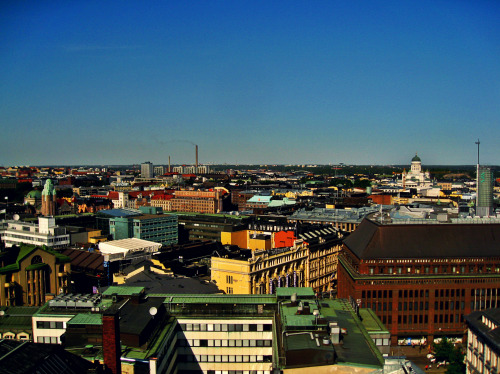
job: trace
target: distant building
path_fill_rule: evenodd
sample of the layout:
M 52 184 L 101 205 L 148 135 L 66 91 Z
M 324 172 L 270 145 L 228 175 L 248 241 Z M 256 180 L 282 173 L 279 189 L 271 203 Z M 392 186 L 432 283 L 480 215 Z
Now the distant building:
M 406 188 L 430 187 L 432 183 L 430 179 L 430 174 L 428 171 L 422 172 L 422 166 L 420 157 L 416 154 L 411 161 L 411 166 L 409 172 L 403 171 L 401 180 L 399 184 Z
M 154 176 L 163 176 L 161 175 L 165 174 L 165 166 L 154 166 Z
M 31 244 L 40 246 L 44 246 L 52 248 L 62 248 L 68 246 L 70 243 L 70 236 L 64 227 L 56 226 L 54 217 L 38 217 L 38 224 L 12 220 L 0 222 L 0 238 L 4 243 L 6 247 L 10 247 L 14 245 Z
M 178 223 L 176 215 L 171 215 L 161 214 L 157 215 L 153 214 L 123 217 L 118 217 L 110 219 L 110 233 L 115 240 L 131 238 L 143 239 L 159 243 L 165 246 L 178 243 Z
M 490 168 L 483 167 L 479 166 L 478 170 L 477 183 L 477 194 L 476 215 L 480 217 L 487 217 L 493 215 L 493 187 L 494 179 L 493 174 Z
M 141 164 L 141 178 L 153 178 L 154 174 L 153 165 L 150 161 Z
M 44 188 L 42 192 L 42 199 L 41 214 L 44 216 L 55 216 L 56 214 L 57 203 L 56 202 L 56 193 L 55 188 L 51 179 L 47 179 Z

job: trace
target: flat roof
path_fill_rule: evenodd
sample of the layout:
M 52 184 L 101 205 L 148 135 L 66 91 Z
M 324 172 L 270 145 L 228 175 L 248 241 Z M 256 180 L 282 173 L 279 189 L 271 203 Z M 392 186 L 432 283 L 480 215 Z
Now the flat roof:
M 198 304 L 202 303 L 207 304 L 267 304 L 276 303 L 276 296 L 272 295 L 205 295 L 187 294 L 183 295 L 175 294 L 164 294 L 165 298 L 163 303 L 171 303 L 178 304 L 182 303 L 187 304 Z
M 107 242 L 99 242 L 99 250 L 104 254 L 117 253 L 121 253 L 131 251 L 138 251 L 153 248 L 159 249 L 163 244 L 154 242 L 136 238 L 129 238 L 125 239 L 111 241 Z
M 143 287 L 121 286 L 109 286 L 102 294 L 105 296 L 111 296 L 114 294 L 116 294 L 120 296 L 130 296 L 134 294 L 140 294 L 144 292 L 145 288 Z

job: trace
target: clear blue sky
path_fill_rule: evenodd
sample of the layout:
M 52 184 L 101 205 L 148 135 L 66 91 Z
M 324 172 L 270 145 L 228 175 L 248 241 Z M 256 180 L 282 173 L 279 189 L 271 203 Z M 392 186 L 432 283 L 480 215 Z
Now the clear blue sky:
M 175 163 L 194 163 L 194 144 L 198 144 L 200 163 L 285 163 L 409 164 L 416 151 L 424 164 L 475 164 L 477 157 L 476 139 L 481 139 L 481 162 L 492 166 L 500 163 L 500 1 L 436 1 L 254 1 L 3 1 L 0 6 L 0 165 L 83 164 L 126 164 L 150 161 L 156 164 Z

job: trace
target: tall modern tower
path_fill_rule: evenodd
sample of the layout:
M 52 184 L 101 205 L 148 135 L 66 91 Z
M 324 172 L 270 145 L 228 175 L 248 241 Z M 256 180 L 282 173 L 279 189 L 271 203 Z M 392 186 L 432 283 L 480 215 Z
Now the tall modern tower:
M 144 178 L 153 178 L 153 165 L 150 161 L 141 164 L 141 177 Z
M 475 143 L 478 147 L 477 173 L 476 190 L 476 215 L 480 217 L 485 217 L 492 215 L 493 211 L 493 174 L 490 168 L 480 166 L 479 153 L 479 149 L 480 143 L 479 139 Z

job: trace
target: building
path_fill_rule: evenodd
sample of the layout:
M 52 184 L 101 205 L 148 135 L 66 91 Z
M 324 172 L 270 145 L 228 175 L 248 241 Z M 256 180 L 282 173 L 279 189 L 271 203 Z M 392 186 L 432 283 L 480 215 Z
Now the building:
M 0 308 L 0 339 L 6 339 L 24 341 L 32 341 L 32 316 L 38 309 L 38 307 L 14 306 L 10 306 L 8 307 L 4 306 Z
M 298 239 L 293 238 L 294 244 L 290 247 L 256 250 L 246 254 L 242 252 L 238 258 L 212 257 L 211 272 L 212 279 L 223 292 L 230 294 L 272 294 L 282 287 L 312 287 L 317 293 L 330 292 L 334 291 L 337 268 L 337 257 L 342 245 L 343 234 L 333 228 L 323 228 L 318 230 L 314 230 L 300 235 Z
M 498 251 L 500 240 L 500 220 L 486 220 L 474 222 L 466 219 L 443 223 L 435 221 L 427 223 L 382 223 L 366 218 L 357 229 L 345 239 L 338 263 L 338 298 L 353 297 L 362 308 L 372 308 L 391 333 L 395 345 L 398 339 L 419 339 L 425 336 L 429 341 L 442 336 L 462 338 L 465 327 L 464 316 L 474 311 L 498 306 L 497 301 L 500 288 L 500 255 Z
M 170 200 L 171 204 L 171 210 L 174 211 L 188 212 L 209 213 L 217 213 L 223 211 L 223 196 L 226 191 L 219 189 L 212 191 L 176 191 L 174 198 Z
M 38 223 L 30 223 L 16 220 L 2 221 L 0 224 L 0 238 L 7 248 L 15 245 L 30 244 L 52 248 L 64 248 L 70 244 L 70 236 L 67 232 L 65 227 L 57 226 L 53 217 L 38 217 Z
M 476 216 L 483 217 L 487 217 L 493 215 L 494 210 L 493 207 L 493 187 L 494 179 L 493 174 L 490 168 L 478 166 L 477 187 L 477 195 L 476 212 Z
M 154 166 L 154 176 L 161 176 L 166 173 L 165 166 Z
M 433 184 L 430 179 L 430 174 L 428 171 L 422 172 L 422 165 L 420 157 L 416 154 L 411 161 L 410 172 L 403 171 L 401 181 L 398 182 L 398 185 L 400 185 L 404 188 L 416 188 L 429 187 Z
M 500 308 L 486 310 L 473 312 L 465 317 L 468 328 L 467 334 L 466 373 L 470 374 L 481 373 L 497 373 L 500 366 L 500 340 L 499 336 L 500 316 Z
M 380 210 L 380 205 L 376 206 L 347 209 L 314 208 L 311 210 L 301 209 L 294 212 L 288 219 L 289 222 L 319 224 L 330 225 L 344 232 L 351 232 L 355 230 L 366 216 Z
M 249 217 L 240 215 L 216 214 L 182 213 L 174 213 L 178 216 L 179 230 L 179 240 L 183 239 L 183 241 L 204 240 L 216 240 L 220 242 L 223 235 L 228 232 L 234 232 L 246 228 Z
M 176 215 L 166 214 L 145 214 L 137 216 L 118 217 L 110 219 L 110 232 L 114 240 L 133 238 L 141 239 L 155 242 L 166 246 L 178 243 L 178 223 Z
M 56 214 L 57 203 L 56 202 L 56 193 L 54 185 L 51 179 L 47 179 L 44 187 L 42 193 L 42 199 L 41 214 L 44 216 L 55 216 Z
M 36 342 L 55 342 L 90 361 L 101 361 L 113 373 L 170 373 L 201 372 L 209 373 L 240 372 L 270 374 L 279 371 L 285 373 L 349 373 L 354 371 L 364 374 L 380 373 L 385 361 L 377 347 L 383 350 L 390 340 L 386 330 L 367 315 L 360 319 L 362 311 L 354 302 L 346 300 L 318 300 L 311 288 L 280 289 L 274 295 L 227 295 L 159 293 L 146 294 L 144 287 L 112 286 L 101 295 L 60 295 L 43 306 L 33 317 L 33 331 Z M 374 325 L 368 331 L 366 324 Z
M 0 283 L 2 286 L 2 292 L 0 292 L 0 306 L 40 306 L 60 292 L 67 292 L 70 272 L 70 258 L 55 251 L 32 245 L 25 245 L 20 247 L 15 247 L 9 248 L 0 253 Z
M 141 164 L 141 178 L 145 178 L 150 179 L 154 177 L 154 167 L 152 163 L 148 161 Z

